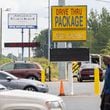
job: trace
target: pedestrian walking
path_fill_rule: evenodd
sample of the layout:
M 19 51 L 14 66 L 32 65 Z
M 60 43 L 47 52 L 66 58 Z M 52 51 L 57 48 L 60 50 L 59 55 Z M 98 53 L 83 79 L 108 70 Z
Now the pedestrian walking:
M 110 110 L 110 56 L 107 55 L 102 57 L 103 59 L 103 61 L 106 66 L 105 79 L 104 85 L 101 95 L 101 107 L 100 105 L 101 110 Z

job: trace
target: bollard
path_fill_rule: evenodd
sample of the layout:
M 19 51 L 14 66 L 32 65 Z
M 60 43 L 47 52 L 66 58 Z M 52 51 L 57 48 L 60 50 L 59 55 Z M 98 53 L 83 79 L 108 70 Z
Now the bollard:
M 95 95 L 100 95 L 100 85 L 99 72 L 99 68 L 95 68 L 94 71 L 94 91 Z
M 45 83 L 45 71 L 43 69 L 41 72 L 41 82 L 44 83 Z
M 48 66 L 49 72 L 49 81 L 51 81 L 51 70 L 50 66 Z

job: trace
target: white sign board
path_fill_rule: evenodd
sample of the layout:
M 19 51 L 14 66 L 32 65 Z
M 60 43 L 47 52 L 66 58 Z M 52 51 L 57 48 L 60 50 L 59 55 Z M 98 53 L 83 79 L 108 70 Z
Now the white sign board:
M 37 27 L 37 14 L 33 13 L 9 13 L 8 16 L 8 28 L 11 29 L 36 29 Z

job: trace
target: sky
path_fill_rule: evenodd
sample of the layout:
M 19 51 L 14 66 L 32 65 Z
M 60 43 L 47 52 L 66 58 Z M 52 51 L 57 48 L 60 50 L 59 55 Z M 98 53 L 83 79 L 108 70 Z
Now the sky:
M 4 43 L 7 42 L 21 42 L 22 37 L 21 33 L 21 29 L 8 29 L 7 17 L 8 13 L 37 13 L 38 17 L 37 21 L 38 23 L 38 28 L 36 29 L 31 29 L 31 41 L 32 41 L 36 33 L 37 35 L 40 31 L 45 29 L 48 28 L 48 2 L 49 0 L 0 0 L 0 8 L 2 8 L 2 31 L 3 29 L 2 36 L 2 51 L 3 55 L 8 55 L 6 54 L 11 53 L 17 56 L 18 56 L 18 54 L 22 52 L 21 49 L 22 48 L 8 48 L 4 47 Z M 110 12 L 110 0 L 104 0 L 106 2 L 101 2 L 102 0 L 65 0 L 65 5 L 72 5 L 70 6 L 79 5 L 87 5 L 88 13 L 89 13 L 91 9 L 97 10 L 100 14 L 100 12 L 102 8 L 103 7 L 107 8 Z M 24 31 L 24 38 L 23 36 L 24 42 L 28 42 L 28 31 L 26 28 Z M 51 6 L 59 5 L 58 4 L 58 0 L 50 0 L 50 7 Z M 28 55 L 28 49 L 25 48 L 24 51 L 24 56 L 27 57 Z M 8 11 L 5 10 L 8 8 L 10 8 L 10 10 Z M 31 50 L 31 56 L 33 55 Z

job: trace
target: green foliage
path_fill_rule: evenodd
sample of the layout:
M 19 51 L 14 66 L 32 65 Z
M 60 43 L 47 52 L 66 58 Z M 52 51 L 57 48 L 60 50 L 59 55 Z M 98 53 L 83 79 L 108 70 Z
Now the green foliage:
M 92 53 L 99 53 L 99 54 L 103 52 L 104 51 L 101 51 L 105 49 L 110 37 L 110 15 L 108 11 L 104 8 L 102 8 L 102 11 L 99 15 L 97 11 L 94 12 L 92 9 L 90 13 L 89 15 L 90 15 L 88 20 L 88 24 L 89 30 L 93 31 L 93 35 L 92 48 Z
M 94 13 L 93 8 L 90 12 L 88 20 L 88 29 L 93 31 L 93 34 L 94 38 L 97 32 L 99 27 L 98 14 L 96 10 L 95 11 Z
M 105 48 L 101 50 L 101 53 L 105 55 L 110 55 L 110 38 Z
M 15 60 L 17 60 L 17 57 L 11 53 L 10 52 L 7 56 L 7 58 Z
M 93 47 L 94 38 L 93 35 L 93 31 L 92 30 L 88 30 L 87 36 L 88 34 L 87 40 L 83 42 L 84 47 L 86 47 L 90 48 L 90 49 L 91 54 L 93 50 L 92 46 Z
M 34 53 L 34 56 L 40 57 L 44 57 L 48 58 L 48 30 L 46 29 L 42 31 L 41 31 L 39 35 L 37 36 L 35 36 L 34 41 L 40 42 L 40 47 L 35 48 L 33 49 Z
M 5 63 L 11 62 L 11 59 L 3 57 L 1 58 L 0 59 L 0 65 L 4 64 Z

